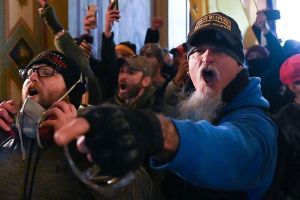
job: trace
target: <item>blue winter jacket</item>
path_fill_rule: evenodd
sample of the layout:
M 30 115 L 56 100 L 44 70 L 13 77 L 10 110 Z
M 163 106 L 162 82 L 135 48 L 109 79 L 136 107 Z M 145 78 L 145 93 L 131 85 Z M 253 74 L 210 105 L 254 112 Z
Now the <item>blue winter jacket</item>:
M 260 79 L 256 78 L 251 78 L 249 83 L 245 89 L 240 92 L 232 101 L 225 106 L 222 112 L 227 114 L 220 120 L 217 125 L 213 125 L 209 122 L 205 120 L 195 122 L 188 120 L 172 120 L 177 129 L 180 138 L 179 147 L 175 157 L 168 163 L 162 166 L 158 166 L 152 163 L 152 167 L 160 169 L 170 169 L 186 181 L 196 186 L 220 190 L 238 190 L 245 191 L 250 199 L 261 199 L 263 195 L 269 187 L 273 178 L 277 156 L 277 127 L 274 123 L 263 111 L 269 108 L 269 103 L 262 96 L 260 88 Z

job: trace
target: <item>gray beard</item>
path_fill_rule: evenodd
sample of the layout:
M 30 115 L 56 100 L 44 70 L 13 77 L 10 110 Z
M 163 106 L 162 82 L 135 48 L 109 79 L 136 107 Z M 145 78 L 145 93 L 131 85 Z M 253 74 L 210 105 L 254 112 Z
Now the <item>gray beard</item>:
M 212 122 L 217 116 L 220 110 L 223 106 L 223 103 L 221 99 L 222 97 L 222 93 L 215 96 L 213 96 L 208 87 L 203 93 L 199 91 L 196 91 L 191 94 L 189 98 L 183 101 L 178 105 L 179 115 L 179 119 L 189 119 L 193 121 L 206 120 Z

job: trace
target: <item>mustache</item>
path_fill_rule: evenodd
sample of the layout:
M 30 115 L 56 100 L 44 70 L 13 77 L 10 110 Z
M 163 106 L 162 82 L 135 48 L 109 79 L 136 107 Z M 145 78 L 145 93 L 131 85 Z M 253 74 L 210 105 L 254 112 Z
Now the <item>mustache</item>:
M 29 82 L 25 83 L 23 87 L 27 90 L 31 89 L 32 88 L 38 89 L 39 88 L 38 84 L 34 82 L 28 81 Z
M 125 81 L 120 81 L 118 84 L 118 85 L 120 89 L 124 89 L 128 88 L 128 83 Z
M 198 73 L 197 75 L 201 82 L 202 80 L 203 82 L 206 86 L 211 87 L 213 85 L 217 84 L 220 80 L 220 74 L 219 69 L 212 65 L 205 64 L 201 64 L 198 70 L 199 75 Z
M 220 73 L 216 68 L 211 65 L 204 64 L 200 66 L 201 76 L 204 77 L 216 77 L 218 80 L 220 76 Z

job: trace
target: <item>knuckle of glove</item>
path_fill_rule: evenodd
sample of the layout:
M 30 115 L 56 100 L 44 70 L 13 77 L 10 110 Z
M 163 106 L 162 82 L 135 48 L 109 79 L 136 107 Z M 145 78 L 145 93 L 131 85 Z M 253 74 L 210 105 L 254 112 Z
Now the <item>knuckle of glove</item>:
M 125 150 L 119 146 L 112 143 L 107 143 L 103 145 L 98 145 L 98 147 L 96 148 L 91 149 L 91 153 L 93 161 L 100 166 L 102 174 L 111 176 L 118 177 L 122 176 L 126 174 L 130 171 L 136 170 L 139 166 L 141 162 L 141 157 L 139 151 L 135 148 L 128 148 Z M 131 144 L 130 139 L 129 139 L 128 143 Z
M 114 176 L 118 177 L 126 175 L 129 171 L 133 171 L 137 169 L 140 165 L 141 161 L 140 162 L 140 157 L 138 151 L 139 150 L 134 149 L 133 150 L 124 152 L 116 151 L 109 155 L 106 154 L 106 159 L 102 159 L 101 162 L 104 165 L 100 165 L 101 169 L 102 169 L 104 174 L 106 174 L 110 176 Z
M 117 107 L 105 106 L 101 106 L 91 110 L 84 116 L 90 124 L 91 126 L 90 132 L 86 136 L 86 146 L 90 149 L 93 161 L 101 167 L 102 173 L 111 176 L 120 176 L 124 175 L 130 171 L 138 168 L 141 162 L 143 156 L 135 137 L 131 132 L 130 125 L 126 119 L 123 110 Z

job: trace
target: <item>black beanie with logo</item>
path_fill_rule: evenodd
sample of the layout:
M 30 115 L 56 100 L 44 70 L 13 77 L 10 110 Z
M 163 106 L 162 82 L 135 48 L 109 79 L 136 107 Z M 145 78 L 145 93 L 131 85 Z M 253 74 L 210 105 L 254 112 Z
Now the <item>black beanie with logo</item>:
M 35 65 L 40 64 L 46 64 L 55 68 L 62 76 L 65 82 L 68 91 L 74 84 L 76 84 L 76 85 L 69 94 L 70 102 L 77 108 L 78 108 L 81 102 L 82 96 L 86 90 L 85 81 L 85 80 L 82 75 L 80 68 L 75 61 L 58 51 L 54 50 L 46 50 L 42 52 L 37 56 L 29 63 L 25 69 L 25 71 L 29 70 L 31 68 Z

